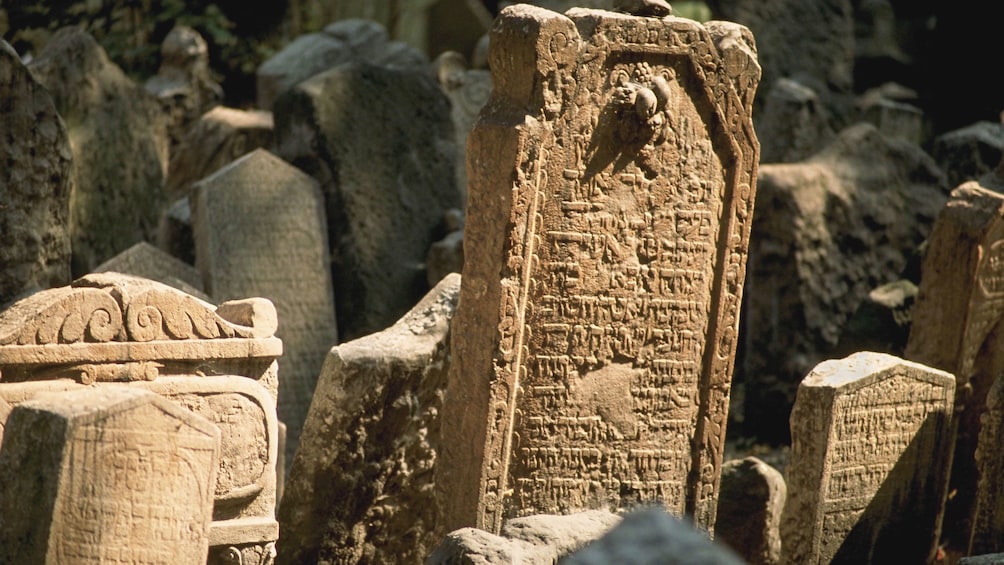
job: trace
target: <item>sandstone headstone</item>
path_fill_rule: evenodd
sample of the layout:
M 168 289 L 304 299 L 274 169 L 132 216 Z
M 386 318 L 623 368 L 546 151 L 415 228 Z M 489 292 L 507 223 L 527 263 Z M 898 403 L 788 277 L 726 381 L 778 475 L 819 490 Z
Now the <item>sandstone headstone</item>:
M 0 455 L 0 466 L 6 479 L 0 483 L 0 561 L 7 563 L 204 563 L 207 554 L 221 431 L 209 421 L 153 393 L 139 389 L 113 386 L 42 395 L 13 409 L 7 422 L 6 439 Z
M 171 155 L 166 189 L 173 198 L 185 197 L 192 184 L 255 149 L 270 147 L 274 138 L 272 114 L 264 111 L 244 110 L 222 106 L 217 106 L 201 116 L 187 132 Z
M 420 563 L 439 539 L 433 538 L 437 517 L 433 486 L 433 471 L 439 448 L 439 417 L 449 364 L 449 329 L 460 286 L 460 274 L 448 275 L 404 317 L 388 329 L 331 348 L 321 372 L 278 513 L 283 534 L 278 545 L 278 563 Z
M 723 464 L 716 523 L 714 532 L 716 540 L 728 546 L 751 565 L 772 565 L 780 563 L 781 553 L 780 520 L 787 495 L 787 488 L 784 478 L 779 471 L 755 457 L 750 457 L 728 461 Z
M 980 418 L 985 409 L 991 385 L 1004 368 L 1004 361 L 999 352 L 1004 340 L 1004 243 L 1004 195 L 987 189 L 974 181 L 956 188 L 938 216 L 929 240 L 921 271 L 921 279 L 904 356 L 908 359 L 953 373 L 958 379 L 955 420 L 955 448 L 950 486 L 957 491 L 946 506 L 945 535 L 951 542 L 950 550 L 965 555 L 972 531 L 975 494 L 979 473 L 974 458 L 981 427 Z
M 791 459 L 787 468 L 788 495 L 781 526 L 784 563 L 872 563 L 885 562 L 932 563 L 938 548 L 941 516 L 946 497 L 951 443 L 951 421 L 956 381 L 951 374 L 881 353 L 861 352 L 840 360 L 828 360 L 818 365 L 800 384 L 791 417 L 792 437 Z
M 0 250 L 0 306 L 33 291 L 67 284 L 70 279 L 69 203 L 71 188 L 71 152 L 66 128 L 48 92 L 30 73 L 11 46 L 0 39 L 0 123 L 4 124 L 0 141 L 0 204 Z
M 115 272 L 150 279 L 166 284 L 211 303 L 211 298 L 204 294 L 201 275 L 195 267 L 178 259 L 147 242 L 139 242 L 95 268 L 94 273 Z
M 750 245 L 741 341 L 736 363 L 736 382 L 745 388 L 744 418 L 749 427 L 743 431 L 766 442 L 787 443 L 790 411 L 799 381 L 819 362 L 832 357 L 847 322 L 874 288 L 902 278 L 916 250 L 927 237 L 938 213 L 947 200 L 949 188 L 934 160 L 917 145 L 882 135 L 873 124 L 860 123 L 844 130 L 822 151 L 801 162 L 788 164 L 764 164 L 759 167 L 757 201 Z
M 350 64 L 319 74 L 295 87 L 277 100 L 275 107 L 276 154 L 318 179 L 324 192 L 332 254 L 332 267 L 340 339 L 354 339 L 390 326 L 413 306 L 428 290 L 423 264 L 446 210 L 463 207 L 462 194 L 454 181 L 455 144 L 447 97 L 425 71 L 394 69 L 363 64 Z
M 260 297 L 226 302 L 217 307 L 157 282 L 115 273 L 88 274 L 68 286 L 35 293 L 0 313 L 0 402 L 15 406 L 44 393 L 105 387 L 110 383 L 153 391 L 209 420 L 221 430 L 220 458 L 213 495 L 213 519 L 209 532 L 209 565 L 242 562 L 246 565 L 268 565 L 278 534 L 275 512 L 278 436 L 275 402 L 278 382 L 275 358 L 282 352 L 282 343 L 273 336 L 278 323 L 273 304 Z
M 202 274 L 207 293 L 222 302 L 245 296 L 261 296 L 273 301 L 282 323 L 276 334 L 284 343 L 278 406 L 279 417 L 287 426 L 287 460 L 291 461 L 326 352 L 337 342 L 333 296 L 328 261 L 327 227 L 321 194 L 314 179 L 263 149 L 256 149 L 196 184 L 190 196 L 196 252 L 196 266 Z
M 157 100 L 142 87 L 134 83 L 108 57 L 104 50 L 88 33 L 76 26 L 57 31 L 29 66 L 33 76 L 49 90 L 59 113 L 67 125 L 73 157 L 73 195 L 71 202 L 72 271 L 74 276 L 85 274 L 102 262 L 139 241 L 152 240 L 164 204 L 163 187 L 168 157 L 168 141 L 164 116 Z
M 749 112 L 759 73 L 751 36 L 725 21 L 708 27 L 683 18 L 647 18 L 579 8 L 563 15 L 523 4 L 504 8 L 492 29 L 490 59 L 494 90 L 468 142 L 469 185 L 463 281 L 453 337 L 453 366 L 444 407 L 443 454 L 436 467 L 448 531 L 471 525 L 496 532 L 506 518 L 537 513 L 562 514 L 593 508 L 614 509 L 659 501 L 675 514 L 690 513 L 701 528 L 713 527 L 747 241 L 753 204 L 758 147 Z
M 887 136 L 896 137 L 921 146 L 924 140 L 924 117 L 922 111 L 914 105 L 882 97 L 866 101 L 862 109 L 864 119 L 872 123 Z

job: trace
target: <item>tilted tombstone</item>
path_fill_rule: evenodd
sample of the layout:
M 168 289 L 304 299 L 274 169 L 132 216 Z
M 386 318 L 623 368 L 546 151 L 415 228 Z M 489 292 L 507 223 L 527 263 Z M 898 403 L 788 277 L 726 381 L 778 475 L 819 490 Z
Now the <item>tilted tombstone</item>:
M 460 287 L 460 274 L 449 274 L 399 321 L 388 329 L 332 347 L 323 367 L 278 512 L 283 535 L 277 545 L 279 564 L 323 563 L 420 563 L 435 544 L 436 505 L 432 486 L 439 445 L 440 412 L 450 356 L 449 343 L 450 324 Z
M 973 516 L 979 472 L 974 456 L 980 435 L 981 414 L 985 411 L 988 393 L 994 380 L 1004 369 L 1004 361 L 998 352 L 1004 344 L 1004 220 L 1004 195 L 987 189 L 976 182 L 969 182 L 955 189 L 935 221 L 922 265 L 920 286 L 913 310 L 911 327 L 904 354 L 904 358 L 954 373 L 958 380 L 954 429 L 955 441 L 950 487 L 956 492 L 946 505 L 944 528 L 950 554 L 969 555 L 968 544 L 973 531 Z
M 274 307 L 267 299 L 253 298 L 231 301 L 216 307 L 161 283 L 117 273 L 88 274 L 68 286 L 35 293 L 0 313 L 0 401 L 14 407 L 43 393 L 105 387 L 109 382 L 155 392 L 215 423 L 221 432 L 220 456 L 213 496 L 213 513 L 209 533 L 209 565 L 232 563 L 239 558 L 246 565 L 269 563 L 279 531 L 275 515 L 278 424 L 275 405 L 278 383 L 276 358 L 282 353 L 282 342 L 273 335 L 278 324 Z
M 34 77 L 48 89 L 73 141 L 73 197 L 70 203 L 73 276 L 89 273 L 94 267 L 135 243 L 153 238 L 162 208 L 166 204 L 163 188 L 168 159 L 169 143 L 165 117 L 156 98 L 132 80 L 108 58 L 107 53 L 89 33 L 80 27 L 68 27 L 56 31 L 28 66 Z
M 70 280 L 70 241 L 69 212 L 71 185 L 71 151 L 66 128 L 47 90 L 34 78 L 11 46 L 0 38 L 0 101 L 0 119 L 5 133 L 0 138 L 0 202 L 0 240 L 5 242 L 0 249 L 0 306 L 33 291 L 67 284 Z
M 469 185 L 463 279 L 452 344 L 453 362 L 443 416 L 443 452 L 436 466 L 446 531 L 470 525 L 497 532 L 506 518 L 537 513 L 562 514 L 593 508 L 615 509 L 657 500 L 675 514 L 690 513 L 701 528 L 713 527 L 756 172 L 758 148 L 749 109 L 759 76 L 752 36 L 746 29 L 723 21 L 704 25 L 677 17 L 649 18 L 589 9 L 572 9 L 563 15 L 524 4 L 504 8 L 494 25 L 490 45 L 493 93 L 470 136 L 468 157 Z
M 311 77 L 278 98 L 275 104 L 276 154 L 319 180 L 326 204 L 339 337 L 348 341 L 390 327 L 427 293 L 424 264 L 429 247 L 437 238 L 446 209 L 463 208 L 462 194 L 454 179 L 455 141 L 447 97 L 426 70 L 390 68 L 353 62 Z
M 315 180 L 296 168 L 263 149 L 256 149 L 196 184 L 190 196 L 197 267 L 202 274 L 207 293 L 220 302 L 246 296 L 261 296 L 273 301 L 282 323 L 276 334 L 285 345 L 279 389 L 278 417 L 287 425 L 287 460 L 291 461 L 325 354 L 337 341 L 334 301 L 328 261 L 327 227 L 322 196 Z
M 7 563 L 204 563 L 207 555 L 220 443 L 220 430 L 206 419 L 154 393 L 137 388 L 108 386 L 41 395 L 14 408 L 7 421 L 6 440 L 0 455 L 0 466 L 6 478 L 0 485 L 0 561 Z
M 938 548 L 941 514 L 946 500 L 955 381 L 951 374 L 882 353 L 863 352 L 841 359 L 821 362 L 800 384 L 791 418 L 792 449 L 787 471 L 788 497 L 781 523 L 783 563 L 932 563 Z

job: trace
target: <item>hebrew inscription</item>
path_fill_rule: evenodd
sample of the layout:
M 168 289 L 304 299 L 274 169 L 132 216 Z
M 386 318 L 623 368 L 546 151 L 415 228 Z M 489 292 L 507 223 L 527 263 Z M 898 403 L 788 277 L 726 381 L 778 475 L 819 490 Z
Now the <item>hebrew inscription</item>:
M 788 471 L 789 495 L 782 526 L 783 546 L 789 563 L 872 562 L 897 558 L 911 562 L 930 562 L 937 546 L 940 515 L 947 491 L 948 455 L 951 449 L 950 423 L 954 398 L 955 380 L 953 375 L 883 354 L 865 352 L 844 359 L 822 362 L 800 385 L 792 415 L 792 456 Z
M 562 15 L 525 5 L 504 9 L 492 32 L 493 100 L 487 104 L 469 141 L 470 203 L 465 245 L 487 247 L 486 253 L 467 252 L 458 320 L 473 324 L 490 317 L 498 321 L 495 348 L 470 335 L 454 335 L 455 370 L 449 387 L 482 387 L 485 420 L 458 425 L 457 432 L 484 438 L 484 444 L 465 446 L 483 455 L 477 493 L 467 494 L 474 479 L 446 469 L 445 484 L 469 483 L 453 491 L 477 499 L 477 507 L 461 501 L 455 511 L 471 525 L 497 530 L 506 517 L 626 506 L 657 500 L 677 514 L 692 513 L 705 528 L 712 525 L 722 446 L 758 148 L 744 100 L 732 80 L 755 84 L 760 68 L 747 52 L 744 65 L 717 65 L 721 53 L 706 28 L 682 18 L 644 18 L 577 8 Z M 503 197 L 508 203 L 507 217 L 487 208 Z M 506 252 L 501 264 L 490 259 L 496 245 Z M 534 105 L 535 115 L 525 116 L 523 102 Z M 460 382 L 464 375 L 476 375 L 483 382 Z M 509 223 L 505 235 L 489 232 Z M 464 440 L 446 443 L 462 450 Z

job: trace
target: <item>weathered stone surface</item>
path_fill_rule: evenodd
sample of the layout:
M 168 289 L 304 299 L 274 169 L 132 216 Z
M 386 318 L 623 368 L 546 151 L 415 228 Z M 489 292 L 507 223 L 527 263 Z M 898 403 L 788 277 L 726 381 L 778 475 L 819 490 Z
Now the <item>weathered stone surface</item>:
M 201 116 L 186 133 L 171 154 L 167 184 L 167 191 L 174 198 L 186 197 L 192 184 L 255 149 L 270 147 L 274 139 L 272 114 L 264 111 L 246 110 L 217 106 Z
M 951 541 L 950 551 L 966 555 L 972 531 L 978 472 L 974 457 L 980 432 L 980 415 L 985 411 L 989 388 L 1004 368 L 1000 353 L 1004 314 L 1004 280 L 1001 264 L 1004 251 L 1004 195 L 987 189 L 976 182 L 969 182 L 955 189 L 938 217 L 931 234 L 922 266 L 921 280 L 904 357 L 957 375 L 955 450 L 952 469 L 951 488 L 957 491 L 946 506 L 945 533 Z
M 517 563 L 524 565 L 553 565 L 562 557 L 597 539 L 621 521 L 621 516 L 604 510 L 596 510 L 567 515 L 536 515 L 508 520 L 499 536 L 476 528 L 465 528 L 449 533 L 425 561 L 425 565 L 467 564 L 502 565 Z
M 931 563 L 938 549 L 941 516 L 947 493 L 955 378 L 949 373 L 880 353 L 861 352 L 840 360 L 829 360 L 818 365 L 801 383 L 791 418 L 792 452 L 787 470 L 788 496 L 781 527 L 784 563 L 876 562 Z
M 179 24 L 174 26 L 165 38 L 161 46 L 161 63 L 157 74 L 144 82 L 145 89 L 157 98 L 168 117 L 167 124 L 172 153 L 190 125 L 208 110 L 222 101 L 224 92 L 212 75 L 209 65 L 208 45 L 201 35 L 193 28 Z
M 220 432 L 211 422 L 149 391 L 121 386 L 110 386 L 41 395 L 14 408 L 7 421 L 6 438 L 0 461 L 5 478 L 0 487 L 0 561 L 7 563 L 203 563 L 207 554 L 213 507 L 212 490 L 218 467 Z
M 781 551 L 780 522 L 787 494 L 787 487 L 783 476 L 774 468 L 754 456 L 724 462 L 722 469 L 715 534 L 716 540 L 728 546 L 751 565 L 772 565 L 780 563 Z
M 195 246 L 192 228 L 191 210 L 187 195 L 174 201 L 163 214 L 159 222 L 157 240 L 159 247 L 175 257 L 189 264 L 195 264 Z
M 92 271 L 94 267 L 137 242 L 153 239 L 164 202 L 163 185 L 168 159 L 168 142 L 164 116 L 156 99 L 124 74 L 121 69 L 109 60 L 104 50 L 88 33 L 76 27 L 58 30 L 28 66 L 31 72 L 51 93 L 57 110 L 67 125 L 73 157 L 73 194 L 71 206 L 72 271 L 75 277 Z
M 322 370 L 287 483 L 278 515 L 283 533 L 278 545 L 278 564 L 323 563 L 420 563 L 439 539 L 433 537 L 438 514 L 432 485 L 439 446 L 440 411 L 450 357 L 448 336 L 460 286 L 460 274 L 448 275 L 404 317 L 388 329 L 331 348 Z
M 873 124 L 885 135 L 898 138 L 919 145 L 924 142 L 923 132 L 924 124 L 924 117 L 922 111 L 914 105 L 882 97 L 866 101 L 862 108 L 863 118 Z
M 1004 380 L 997 376 L 986 396 L 985 410 L 980 417 L 980 426 L 977 447 L 974 454 L 974 460 L 978 478 L 976 486 L 973 507 L 972 532 L 966 553 L 973 554 L 1000 553 L 1004 548 L 1004 495 L 1002 491 L 1000 478 L 1004 472 L 1004 460 L 1000 448 L 1004 431 Z
M 0 41 L 0 122 L 4 125 L 0 138 L 0 221 L 0 255 L 0 307 L 20 296 L 37 290 L 67 284 L 70 279 L 69 203 L 71 188 L 71 152 L 66 128 L 48 92 L 23 65 L 17 53 L 5 41 Z
M 201 275 L 195 267 L 178 259 L 146 242 L 139 242 L 95 268 L 93 272 L 100 273 L 112 271 L 153 280 L 163 283 L 208 302 L 213 301 L 204 293 Z
M 832 144 L 806 161 L 793 164 L 763 164 L 758 172 L 757 212 L 754 216 L 743 319 L 742 340 L 736 362 L 737 381 L 745 387 L 744 421 L 756 424 L 754 431 L 764 441 L 784 442 L 788 441 L 788 417 L 798 383 L 818 362 L 831 357 L 847 322 L 873 288 L 901 278 L 914 252 L 927 236 L 949 192 L 943 173 L 928 154 L 915 145 L 883 136 L 872 124 L 862 123 L 843 130 Z
M 33 294 L 0 313 L 0 400 L 13 407 L 44 393 L 104 387 L 113 382 L 158 393 L 206 418 L 221 429 L 221 453 L 214 494 L 213 519 L 209 533 L 209 565 L 232 563 L 237 557 L 247 565 L 265 565 L 278 535 L 278 523 L 274 520 L 278 439 L 275 403 L 278 383 L 275 359 L 282 353 L 282 344 L 274 335 L 278 322 L 273 304 L 262 298 L 235 300 L 216 307 L 161 283 L 116 273 L 85 275 L 70 285 Z
M 642 565 L 656 563 L 668 565 L 740 565 L 745 562 L 725 545 L 710 540 L 706 533 L 695 528 L 691 524 L 671 515 L 663 507 L 644 507 L 627 512 L 620 523 L 596 541 L 558 561 L 558 565 L 604 565 L 614 563 L 625 565 Z
M 447 98 L 428 73 L 352 63 L 312 77 L 280 97 L 275 106 L 276 154 L 318 179 L 325 197 L 332 254 L 332 268 L 340 338 L 347 341 L 387 328 L 409 310 L 428 290 L 422 265 L 446 210 L 463 207 L 461 192 L 454 182 L 455 143 Z
M 279 390 L 278 414 L 287 427 L 287 458 L 291 461 L 326 352 L 337 342 L 333 296 L 328 261 L 327 229 L 322 197 L 314 179 L 263 149 L 256 149 L 196 184 L 190 196 L 196 252 L 196 267 L 201 271 L 207 293 L 222 302 L 245 296 L 262 296 L 272 301 L 283 323 L 277 331 L 285 346 Z
M 1004 156 L 1004 123 L 981 121 L 971 125 L 945 133 L 935 138 L 932 149 L 932 155 L 945 170 L 951 186 L 955 186 L 971 180 L 975 180 L 992 171 Z
M 400 41 L 390 41 L 386 30 L 379 22 L 368 19 L 347 18 L 330 24 L 321 32 L 301 35 L 263 63 L 257 70 L 257 103 L 260 109 L 271 110 L 278 98 L 301 82 L 345 63 L 360 62 L 393 68 L 418 69 L 428 64 L 428 59 L 421 51 Z
M 525 5 L 508 6 L 496 20 L 491 37 L 492 96 L 469 139 L 469 196 L 465 232 L 465 265 L 453 343 L 454 360 L 444 410 L 443 455 L 437 470 L 447 532 L 470 525 L 497 532 L 505 518 L 538 513 L 561 514 L 593 508 L 615 509 L 657 500 L 676 514 L 691 513 L 702 528 L 713 527 L 746 246 L 752 211 L 758 148 L 749 112 L 759 73 L 748 34 L 725 22 L 710 28 L 682 18 L 645 18 L 581 8 L 560 14 Z

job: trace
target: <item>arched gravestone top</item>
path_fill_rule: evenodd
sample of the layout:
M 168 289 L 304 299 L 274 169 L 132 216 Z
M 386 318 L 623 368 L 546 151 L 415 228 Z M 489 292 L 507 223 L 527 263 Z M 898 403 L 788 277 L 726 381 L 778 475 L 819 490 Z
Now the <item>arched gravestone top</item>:
M 677 17 L 649 18 L 576 8 L 563 15 L 523 4 L 503 9 L 492 30 L 490 58 L 493 91 L 468 141 L 469 196 L 463 280 L 454 336 L 454 362 L 444 413 L 444 453 L 437 472 L 447 531 L 469 525 L 497 531 L 507 518 L 538 513 L 567 513 L 590 508 L 620 508 L 657 500 L 677 514 L 690 513 L 704 529 L 713 525 L 759 149 L 749 111 L 760 72 L 750 31 L 726 22 L 700 23 Z

